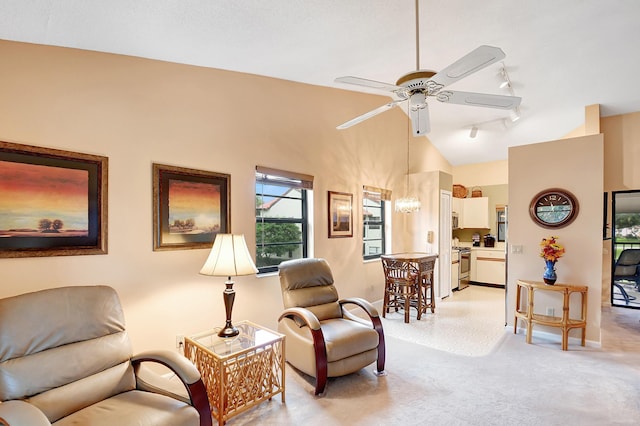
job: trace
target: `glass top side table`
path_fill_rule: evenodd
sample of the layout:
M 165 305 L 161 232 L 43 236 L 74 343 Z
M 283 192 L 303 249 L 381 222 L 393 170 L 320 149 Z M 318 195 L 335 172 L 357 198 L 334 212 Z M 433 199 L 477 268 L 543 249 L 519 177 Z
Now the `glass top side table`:
M 239 331 L 239 335 L 231 338 L 222 338 L 217 335 L 218 330 L 214 329 L 185 337 L 184 355 L 193 362 L 201 373 L 203 381 L 206 387 L 213 416 L 218 420 L 219 425 L 254 406 L 280 393 L 283 404 L 285 400 L 284 336 L 266 328 L 247 321 L 235 324 Z

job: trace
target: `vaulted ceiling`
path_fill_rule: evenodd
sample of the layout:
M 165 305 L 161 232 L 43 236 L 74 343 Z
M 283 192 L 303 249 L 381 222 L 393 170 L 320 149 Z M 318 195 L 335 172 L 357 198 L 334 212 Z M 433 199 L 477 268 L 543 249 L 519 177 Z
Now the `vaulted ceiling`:
M 263 75 L 316 85 L 381 94 L 380 105 L 391 99 L 383 93 L 333 82 L 335 78 L 350 75 L 394 84 L 399 77 L 416 69 L 415 0 L 61 0 L 0 0 L 0 39 L 93 50 Z M 431 128 L 428 138 L 454 166 L 507 158 L 507 147 L 558 139 L 584 123 L 584 106 L 600 103 L 602 116 L 640 111 L 640 91 L 635 83 L 640 73 L 640 2 L 633 0 L 547 0 L 525 1 L 503 0 L 419 0 L 420 68 L 438 71 L 480 45 L 500 46 L 507 58 L 451 85 L 452 90 L 509 95 L 508 89 L 500 88 L 500 66 L 506 66 L 515 95 L 522 97 L 520 121 L 510 122 L 509 111 L 430 102 Z M 474 124 L 480 129 L 475 139 L 468 138 Z M 367 111 L 354 111 L 345 121 Z M 356 126 L 368 126 L 366 121 Z

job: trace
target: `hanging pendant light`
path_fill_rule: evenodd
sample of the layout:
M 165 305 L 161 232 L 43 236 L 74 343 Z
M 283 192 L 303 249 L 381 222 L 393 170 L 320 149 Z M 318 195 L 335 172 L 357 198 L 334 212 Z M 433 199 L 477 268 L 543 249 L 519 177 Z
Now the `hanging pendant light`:
M 406 179 L 405 196 L 400 198 L 395 201 L 395 211 L 401 213 L 411 213 L 419 211 L 421 204 L 418 198 L 410 195 L 409 176 L 409 148 L 410 134 L 411 120 L 408 120 L 407 141 L 407 168 Z

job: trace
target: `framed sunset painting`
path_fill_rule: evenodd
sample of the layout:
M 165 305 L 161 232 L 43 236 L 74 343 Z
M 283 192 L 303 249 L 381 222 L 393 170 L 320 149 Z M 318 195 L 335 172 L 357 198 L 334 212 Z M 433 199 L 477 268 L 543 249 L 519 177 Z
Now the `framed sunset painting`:
M 107 254 L 107 189 L 108 161 L 106 157 L 12 143 L 0 141 L 0 257 L 32 257 L 70 255 Z
M 219 173 L 157 164 L 153 164 L 154 236 L 154 251 L 165 250 L 211 248 L 215 237 L 219 233 L 230 233 L 230 175 Z

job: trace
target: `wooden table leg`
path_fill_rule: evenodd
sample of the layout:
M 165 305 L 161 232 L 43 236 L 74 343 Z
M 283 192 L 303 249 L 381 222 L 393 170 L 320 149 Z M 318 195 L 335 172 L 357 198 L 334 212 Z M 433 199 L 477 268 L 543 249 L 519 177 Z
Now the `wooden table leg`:
M 526 343 L 531 344 L 532 332 L 532 318 L 534 306 L 534 288 L 528 288 L 528 301 L 527 322 L 527 326 Z
M 516 284 L 516 298 L 515 311 L 518 312 L 520 308 L 521 294 L 521 289 L 520 285 Z M 514 334 L 517 334 L 517 329 L 518 319 L 517 315 L 514 315 Z

